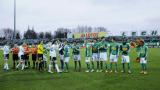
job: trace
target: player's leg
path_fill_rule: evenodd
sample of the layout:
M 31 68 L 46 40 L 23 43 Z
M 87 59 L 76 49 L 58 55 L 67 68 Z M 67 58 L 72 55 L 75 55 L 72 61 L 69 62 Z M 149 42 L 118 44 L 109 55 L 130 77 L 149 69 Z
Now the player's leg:
M 91 69 L 92 67 L 91 72 L 94 72 L 94 63 L 96 59 L 96 57 L 95 53 L 93 53 L 91 63 Z
M 141 70 L 141 72 L 139 73 L 143 74 L 144 73 L 144 69 L 143 58 L 140 58 Z
M 32 54 L 32 61 L 33 67 L 31 68 L 35 69 L 36 65 L 36 55 L 34 54 Z
M 61 71 L 58 66 L 56 57 L 53 57 L 53 60 L 55 64 L 55 65 L 56 70 L 59 74 Z
M 48 71 L 49 73 L 53 73 L 52 70 L 53 60 L 54 59 L 50 57 L 50 63 L 48 67 Z
M 147 61 L 145 57 L 143 62 L 144 66 L 144 74 L 147 74 Z
M 8 62 L 9 58 L 9 54 L 5 54 L 4 57 L 4 62 L 5 60 L 4 66 L 4 70 L 9 70 Z
M 15 54 L 13 54 L 13 69 L 15 69 L 16 62 L 15 58 Z
M 118 65 L 117 61 L 118 63 L 118 59 L 115 55 L 114 61 L 115 65 L 115 73 L 118 73 Z
M 28 53 L 27 56 L 28 68 L 30 68 L 30 64 L 29 55 Z
M 87 66 L 87 70 L 84 72 L 89 72 L 90 70 L 90 57 L 86 57 L 85 60 Z
M 77 69 L 77 56 L 75 55 L 73 55 L 74 63 L 74 71 L 78 70 Z
M 110 73 L 112 73 L 112 68 L 113 62 L 114 60 L 113 55 L 110 55 Z
M 60 55 L 60 57 L 61 69 L 63 72 L 64 68 L 64 55 Z
M 80 58 L 81 60 L 80 55 L 78 55 L 78 62 L 77 60 L 79 67 L 79 69 L 77 70 L 81 71 L 81 63 Z
M 65 57 L 65 63 L 64 61 L 66 68 L 65 72 L 68 72 L 69 70 L 69 64 L 68 66 L 69 61 L 69 57 Z
M 123 54 L 121 59 L 122 67 L 122 71 L 120 72 L 124 73 L 125 71 L 125 65 L 126 59 Z
M 130 63 L 130 57 L 128 56 L 126 56 L 126 62 L 128 66 L 128 73 L 131 74 L 131 70 Z

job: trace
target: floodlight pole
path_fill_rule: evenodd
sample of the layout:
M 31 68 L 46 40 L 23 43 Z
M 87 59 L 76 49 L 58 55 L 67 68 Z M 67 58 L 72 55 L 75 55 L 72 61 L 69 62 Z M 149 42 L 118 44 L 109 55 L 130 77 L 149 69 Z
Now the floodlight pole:
M 16 27 L 16 0 L 14 0 L 14 30 L 12 39 L 14 42 L 15 37 Z

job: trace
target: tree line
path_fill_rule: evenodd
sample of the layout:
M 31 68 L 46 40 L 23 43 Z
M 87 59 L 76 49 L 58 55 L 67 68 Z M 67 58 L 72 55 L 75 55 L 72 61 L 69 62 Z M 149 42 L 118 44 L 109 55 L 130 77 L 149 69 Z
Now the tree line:
M 28 26 L 28 28 L 23 34 L 19 32 L 21 31 L 17 30 L 16 29 L 14 36 L 14 39 L 46 39 L 61 38 L 67 38 L 67 34 L 70 33 L 77 33 L 92 32 L 107 32 L 107 29 L 103 27 L 99 27 L 83 26 L 78 26 L 78 27 L 73 29 L 63 28 L 58 28 L 55 30 L 53 30 L 53 33 L 49 31 L 39 32 L 35 32 L 37 31 L 33 29 L 35 28 L 30 29 Z M 1 35 L 0 38 L 11 39 L 13 38 L 13 36 L 14 30 L 9 28 L 5 28 L 0 31 Z

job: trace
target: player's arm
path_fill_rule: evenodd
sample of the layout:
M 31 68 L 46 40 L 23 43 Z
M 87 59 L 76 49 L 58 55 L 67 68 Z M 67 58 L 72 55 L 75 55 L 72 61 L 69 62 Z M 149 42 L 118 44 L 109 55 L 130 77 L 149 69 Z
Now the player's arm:
M 112 51 L 111 47 L 112 49 L 112 46 L 110 46 L 109 51 L 109 57 Z
M 145 50 L 145 58 L 147 58 L 148 48 L 146 45 Z

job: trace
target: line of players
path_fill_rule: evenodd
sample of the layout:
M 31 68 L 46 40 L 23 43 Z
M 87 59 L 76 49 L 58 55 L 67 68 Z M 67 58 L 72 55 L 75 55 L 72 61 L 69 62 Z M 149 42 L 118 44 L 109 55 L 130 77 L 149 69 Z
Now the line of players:
M 75 42 L 72 44 L 65 42 L 54 41 L 50 43 L 44 45 L 42 40 L 37 46 L 33 44 L 30 48 L 26 43 L 19 45 L 19 46 L 15 44 L 13 48 L 11 48 L 7 45 L 5 45 L 3 49 L 4 51 L 4 59 L 5 61 L 4 66 L 4 70 L 9 70 L 8 61 L 9 57 L 9 53 L 12 52 L 13 66 L 14 69 L 19 69 L 20 67 L 22 71 L 23 70 L 30 67 L 29 54 L 32 53 L 33 69 L 35 68 L 39 70 L 40 71 L 46 70 L 48 66 L 48 72 L 53 73 L 52 71 L 54 71 L 52 69 L 56 70 L 58 73 L 61 72 L 67 72 L 69 71 L 70 49 L 73 49 L 72 54 L 74 62 L 75 67 L 75 71 L 81 71 L 81 48 L 85 48 L 85 61 L 87 68 L 85 72 L 94 72 L 96 69 L 96 72 L 107 72 L 112 73 L 114 69 L 114 73 L 118 73 L 118 69 L 117 65 L 118 61 L 118 58 L 121 54 L 122 71 L 120 72 L 126 73 L 125 64 L 127 64 L 129 74 L 131 73 L 130 60 L 129 54 L 130 52 L 130 47 L 136 47 L 137 53 L 137 57 L 138 55 L 137 61 L 139 61 L 142 67 L 140 73 L 145 74 L 147 74 L 147 56 L 148 48 L 145 44 L 143 40 L 139 38 L 136 40 L 136 44 L 135 42 L 127 43 L 127 39 L 124 39 L 122 43 L 119 45 L 113 38 L 111 43 L 106 42 L 104 37 L 100 39 L 94 40 L 88 39 L 82 44 Z M 61 67 L 59 67 L 57 63 L 57 58 L 59 54 Z M 47 67 L 47 60 L 48 54 L 50 58 L 49 64 Z M 95 63 L 97 67 L 95 68 Z M 109 60 L 109 64 L 108 65 L 108 60 Z M 114 68 L 113 70 L 113 66 L 114 64 Z M 109 59 L 108 58 L 109 55 Z

